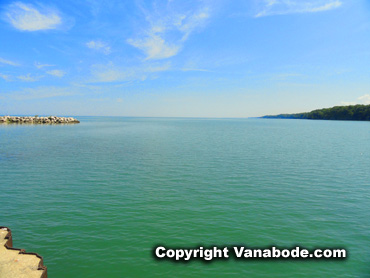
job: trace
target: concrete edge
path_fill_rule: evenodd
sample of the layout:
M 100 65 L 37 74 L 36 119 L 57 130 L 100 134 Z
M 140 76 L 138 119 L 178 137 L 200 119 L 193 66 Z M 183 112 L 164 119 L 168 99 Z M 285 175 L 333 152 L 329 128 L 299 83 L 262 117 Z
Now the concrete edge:
M 47 268 L 43 263 L 43 257 L 36 253 L 32 252 L 26 252 L 25 249 L 14 248 L 13 246 L 13 242 L 12 238 L 11 229 L 8 229 L 10 228 L 4 226 L 0 226 L 0 229 L 7 229 L 8 232 L 5 237 L 5 240 L 7 240 L 4 246 L 5 246 L 6 249 L 10 250 L 14 250 L 19 251 L 19 254 L 26 255 L 33 255 L 41 259 L 40 260 L 38 267 L 38 270 L 43 270 L 42 274 L 40 278 L 47 278 Z

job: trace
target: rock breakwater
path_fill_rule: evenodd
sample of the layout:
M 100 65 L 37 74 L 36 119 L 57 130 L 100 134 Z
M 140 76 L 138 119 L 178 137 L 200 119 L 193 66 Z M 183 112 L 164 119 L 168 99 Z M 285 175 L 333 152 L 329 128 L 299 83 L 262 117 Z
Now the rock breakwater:
M 22 117 L 18 116 L 0 116 L 0 124 L 3 123 L 25 124 L 72 124 L 79 123 L 81 122 L 72 117 L 62 117 L 50 116 L 46 117 L 30 116 L 26 116 Z

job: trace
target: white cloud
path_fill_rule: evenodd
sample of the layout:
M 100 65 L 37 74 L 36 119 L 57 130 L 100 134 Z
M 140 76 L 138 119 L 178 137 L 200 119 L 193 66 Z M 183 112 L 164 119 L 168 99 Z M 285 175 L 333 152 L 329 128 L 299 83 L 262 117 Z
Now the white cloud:
M 16 2 L 8 6 L 7 12 L 5 13 L 6 21 L 12 25 L 15 28 L 22 31 L 35 31 L 44 30 L 55 29 L 61 25 L 62 20 L 57 11 L 48 8 L 42 7 L 37 8 L 30 4 L 26 4 L 21 2 Z
M 166 71 L 170 69 L 171 67 L 170 63 L 167 63 L 163 64 L 154 64 L 144 67 L 143 70 L 145 72 L 153 73 Z
M 51 70 L 46 72 L 47 74 L 61 78 L 62 77 L 66 74 L 64 71 L 55 69 L 56 70 Z
M 19 91 L 13 91 L 6 94 L 6 97 L 20 101 L 32 99 L 41 99 L 57 97 L 73 95 L 78 94 L 78 91 L 76 91 L 72 88 L 68 88 L 49 86 L 39 86 L 41 87 L 31 88 L 26 88 Z
M 196 8 L 191 10 L 179 12 L 174 8 L 170 8 L 172 3 L 168 3 L 169 5 L 160 8 L 150 13 L 144 10 L 146 20 L 148 25 L 143 32 L 139 33 L 139 37 L 127 39 L 127 43 L 141 50 L 146 56 L 145 60 L 156 60 L 169 58 L 178 54 L 191 33 L 202 26 L 210 16 L 209 10 L 206 8 Z
M 129 70 L 124 70 L 113 67 L 96 66 L 93 70 L 93 74 L 94 78 L 91 82 L 109 82 L 126 81 L 131 80 L 132 72 Z
M 29 74 L 25 75 L 17 76 L 18 79 L 24 82 L 34 82 L 39 80 L 43 77 L 41 76 L 31 76 L 31 74 Z
M 338 0 L 312 0 L 308 1 L 306 0 L 301 1 L 283 0 L 264 0 L 263 5 L 260 11 L 256 15 L 256 17 L 260 17 L 274 15 L 279 15 L 299 13 L 310 13 L 321 12 L 330 10 L 335 9 L 341 6 L 342 2 Z
M 207 8 L 203 8 L 203 9 L 191 14 L 188 16 L 184 16 L 180 17 L 181 21 L 177 24 L 176 25 L 179 29 L 181 31 L 185 34 L 182 38 L 183 41 L 185 41 L 191 33 L 199 27 L 203 25 L 206 20 L 210 17 L 209 11 Z
M 370 94 L 365 94 L 365 95 L 358 97 L 356 101 L 352 101 L 348 102 L 344 101 L 341 102 L 342 105 L 350 105 L 363 104 L 367 105 L 370 104 Z
M 192 71 L 207 72 L 213 72 L 213 71 L 205 69 L 191 68 L 182 68 L 181 70 L 186 72 L 188 71 Z
M 303 78 L 306 76 L 304 75 L 299 73 L 295 73 L 293 72 L 291 73 L 282 73 L 274 74 L 271 76 L 271 80 L 281 81 L 285 81 L 291 79 Z
M 3 74 L 0 73 L 0 78 L 4 79 L 6 81 L 11 81 L 12 80 L 11 76 Z
M 180 45 L 171 45 L 158 35 L 153 34 L 143 39 L 134 40 L 132 39 L 127 40 L 128 43 L 137 48 L 143 51 L 147 55 L 146 60 L 157 59 L 163 59 L 171 57 L 177 54 L 180 49 Z
M 142 81 L 148 78 L 149 75 L 160 72 L 165 71 L 170 69 L 170 63 L 160 64 L 154 64 L 138 67 L 129 67 L 125 68 L 117 66 L 111 62 L 106 65 L 93 65 L 91 69 L 92 75 L 92 79 L 88 82 L 92 83 L 99 82 L 122 82 L 140 80 Z
M 364 104 L 370 104 L 370 94 L 366 94 L 364 95 L 359 97 L 358 100 L 360 101 Z
M 14 66 L 19 66 L 19 64 L 15 63 L 15 62 L 4 59 L 0 57 L 0 64 L 4 64 Z
M 101 52 L 107 55 L 111 53 L 111 49 L 110 46 L 105 43 L 101 41 L 90 41 L 86 43 L 86 45 L 88 48 L 96 50 Z
M 347 106 L 350 105 L 355 105 L 358 103 L 354 102 L 348 102 L 343 101 L 342 100 L 341 105 Z
M 268 6 L 268 7 L 273 5 L 277 3 L 278 3 L 279 0 L 266 0 L 265 3 L 266 1 L 266 6 Z
M 302 10 L 302 12 L 319 12 L 331 10 L 339 7 L 343 4 L 342 3 L 341 1 L 335 1 L 333 2 L 332 2 L 325 4 L 324 5 L 315 7 L 309 8 L 306 10 Z
M 42 64 L 38 62 L 35 62 L 34 64 L 36 68 L 41 69 L 45 67 L 52 67 L 55 65 L 46 64 Z

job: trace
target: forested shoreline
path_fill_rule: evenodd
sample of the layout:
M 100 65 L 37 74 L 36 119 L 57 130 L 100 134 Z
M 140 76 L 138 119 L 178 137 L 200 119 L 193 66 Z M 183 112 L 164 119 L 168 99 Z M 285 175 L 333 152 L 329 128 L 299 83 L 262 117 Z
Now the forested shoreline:
M 267 118 L 290 119 L 301 119 L 324 120 L 338 120 L 361 121 L 370 121 L 370 105 L 352 105 L 348 106 L 337 106 L 330 108 L 319 109 L 308 112 L 291 114 L 287 114 L 271 115 L 264 116 L 261 118 Z

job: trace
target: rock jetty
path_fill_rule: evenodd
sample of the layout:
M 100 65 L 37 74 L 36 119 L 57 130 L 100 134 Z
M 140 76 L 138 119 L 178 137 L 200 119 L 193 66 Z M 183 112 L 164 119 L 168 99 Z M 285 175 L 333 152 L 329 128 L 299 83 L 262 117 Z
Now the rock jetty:
M 47 117 L 29 116 L 22 117 L 18 116 L 0 116 L 0 124 L 3 123 L 27 124 L 69 124 L 79 123 L 81 122 L 72 117 L 63 117 L 49 116 Z

